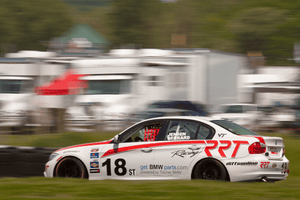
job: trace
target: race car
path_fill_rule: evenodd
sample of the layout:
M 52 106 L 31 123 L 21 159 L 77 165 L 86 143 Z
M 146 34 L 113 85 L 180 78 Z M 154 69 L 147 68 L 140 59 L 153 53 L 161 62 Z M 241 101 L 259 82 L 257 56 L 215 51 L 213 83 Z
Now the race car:
M 283 139 L 279 137 L 271 137 L 261 136 L 241 126 L 226 120 L 215 118 L 191 116 L 177 116 L 153 118 L 139 122 L 109 140 L 100 142 L 81 144 L 62 148 L 52 153 L 45 167 L 44 177 L 60 177 L 87 178 L 91 180 L 116 179 L 133 180 L 188 179 L 203 179 L 229 181 L 253 181 L 272 182 L 286 179 L 289 173 L 289 161 L 285 156 L 285 149 Z

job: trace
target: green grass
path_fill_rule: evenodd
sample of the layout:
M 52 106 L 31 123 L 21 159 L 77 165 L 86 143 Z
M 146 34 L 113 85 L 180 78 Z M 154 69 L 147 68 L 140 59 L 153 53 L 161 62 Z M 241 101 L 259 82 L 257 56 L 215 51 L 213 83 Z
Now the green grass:
M 63 199 L 67 198 L 74 199 L 174 199 L 224 199 L 256 199 L 260 200 L 269 199 L 300 199 L 300 183 L 298 178 L 290 178 L 287 180 L 274 183 L 237 183 L 197 180 L 187 181 L 127 181 L 113 180 L 93 181 L 73 179 L 67 179 L 27 178 L 5 178 L 0 180 L 0 187 L 1 199 L 43 199 L 47 198 L 54 199 Z

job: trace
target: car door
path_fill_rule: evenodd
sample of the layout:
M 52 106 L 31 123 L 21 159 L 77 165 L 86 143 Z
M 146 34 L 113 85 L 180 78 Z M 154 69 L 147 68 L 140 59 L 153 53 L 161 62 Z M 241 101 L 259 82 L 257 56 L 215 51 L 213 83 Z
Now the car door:
M 195 121 L 189 120 L 170 120 L 166 129 L 164 137 L 159 139 L 163 141 L 159 141 L 154 149 L 154 157 L 153 168 L 155 176 L 163 178 L 177 178 L 188 179 L 190 176 L 189 172 L 191 167 L 190 165 L 194 159 L 200 156 L 205 156 L 204 150 L 206 145 L 205 140 L 213 138 L 214 131 L 213 129 L 201 123 Z
M 164 121 L 151 121 L 149 122 L 143 123 L 131 128 L 119 136 L 119 143 L 112 143 L 108 144 L 101 150 L 100 165 L 100 174 L 108 178 L 119 179 L 142 179 L 154 177 L 154 172 L 151 167 L 153 163 L 153 149 L 155 146 L 155 139 L 158 134 L 163 131 Z

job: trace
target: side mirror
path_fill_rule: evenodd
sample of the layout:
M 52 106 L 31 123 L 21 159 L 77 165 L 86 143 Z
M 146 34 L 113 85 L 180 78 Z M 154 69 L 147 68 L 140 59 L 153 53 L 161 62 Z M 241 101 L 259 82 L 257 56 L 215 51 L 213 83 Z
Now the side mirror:
M 119 135 L 115 135 L 113 139 L 113 142 L 118 144 L 120 142 L 119 139 Z

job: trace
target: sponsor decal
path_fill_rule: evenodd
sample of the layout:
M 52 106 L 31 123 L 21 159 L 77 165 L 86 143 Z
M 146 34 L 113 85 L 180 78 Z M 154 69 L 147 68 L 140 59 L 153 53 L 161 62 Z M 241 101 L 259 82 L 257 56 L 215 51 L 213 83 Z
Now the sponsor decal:
M 189 156 L 191 158 L 193 157 L 197 154 L 203 151 L 196 150 L 198 151 L 194 150 L 187 150 L 189 151 L 183 150 L 176 150 L 178 151 L 171 152 L 172 155 L 173 153 L 172 158 L 175 156 L 178 156 L 184 158 L 185 156 Z
M 100 169 L 90 169 L 90 173 L 100 173 Z
M 187 137 L 186 132 L 180 132 L 178 133 L 174 132 L 170 132 L 167 137 L 167 140 L 189 140 L 190 138 L 190 136 L 188 136 Z
M 163 169 L 163 165 L 154 165 L 150 164 L 150 169 Z
M 93 168 L 99 168 L 99 162 L 90 162 L 90 167 Z
M 91 159 L 98 158 L 99 158 L 99 153 L 91 153 L 90 156 Z
M 150 166 L 146 165 L 141 165 L 140 168 L 140 174 L 149 175 L 147 174 L 156 175 L 179 175 L 183 172 L 188 170 L 188 166 L 180 166 L 168 165 L 152 164 L 148 165 Z
M 255 166 L 259 163 L 257 162 L 252 162 L 248 161 L 250 162 L 227 162 L 226 165 L 230 165 L 231 166 L 235 165 L 250 166 Z
M 260 165 L 261 168 L 268 168 L 268 167 L 270 163 L 271 162 L 261 162 Z
M 98 149 L 91 149 L 91 152 L 98 152 L 100 150 Z
M 221 133 L 217 135 L 221 138 L 222 138 L 226 135 L 228 134 L 222 133 Z
M 276 162 L 275 164 L 274 162 L 272 165 L 272 168 L 276 168 L 277 166 Z
M 148 165 L 141 165 L 140 168 L 141 171 L 146 170 L 148 170 Z

